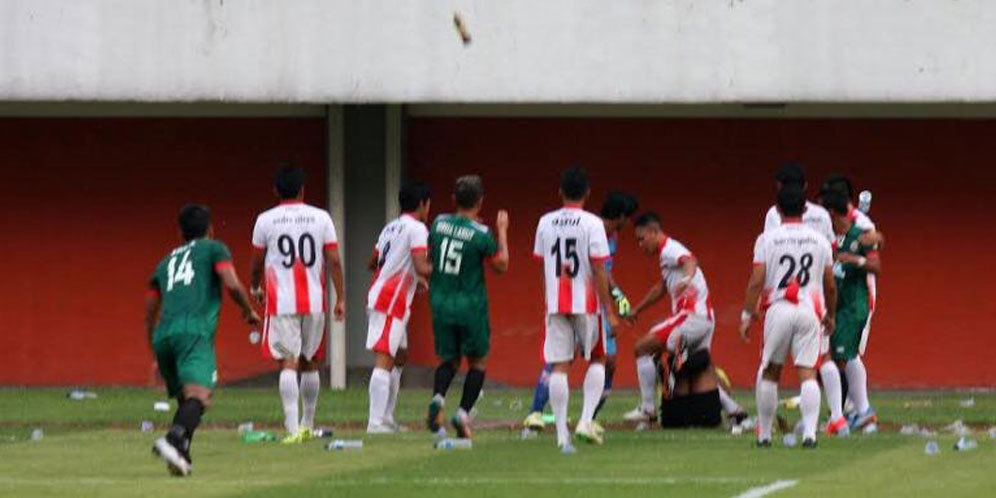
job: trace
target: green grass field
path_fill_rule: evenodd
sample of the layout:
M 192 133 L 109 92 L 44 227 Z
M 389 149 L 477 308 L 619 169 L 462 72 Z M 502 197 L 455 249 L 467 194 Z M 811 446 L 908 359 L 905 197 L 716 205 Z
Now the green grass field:
M 730 497 L 775 483 L 785 487 L 772 496 L 858 497 L 863 496 L 995 496 L 996 490 L 996 443 L 985 430 L 996 423 L 996 395 L 985 393 L 888 393 L 873 399 L 884 425 L 881 434 L 832 440 L 823 437 L 816 452 L 779 446 L 766 451 L 753 448 L 751 435 L 735 436 L 720 430 L 636 432 L 622 424 L 613 424 L 602 447 L 579 446 L 577 455 L 560 456 L 550 432 L 524 442 L 510 424 L 521 419 L 530 402 L 531 392 L 523 390 L 488 390 L 480 404 L 478 422 L 491 428 L 478 431 L 473 450 L 436 451 L 421 423 L 428 394 L 425 390 L 402 390 L 398 416 L 412 431 L 400 434 L 369 437 L 359 432 L 366 417 L 366 390 L 340 392 L 322 391 L 318 424 L 333 427 L 341 438 L 362 438 L 366 446 L 360 451 L 325 452 L 322 440 L 296 446 L 241 442 L 234 426 L 247 421 L 278 428 L 282 417 L 276 389 L 221 389 L 194 442 L 194 475 L 187 479 L 170 478 L 149 450 L 171 416 L 151 409 L 160 394 L 154 390 L 100 389 L 98 400 L 68 401 L 63 389 L 0 389 L 0 496 L 107 497 L 153 496 L 157 497 L 406 496 L 630 496 L 655 492 L 670 496 Z M 951 448 L 957 437 L 943 433 L 936 438 L 942 451 L 934 456 L 924 455 L 925 438 L 897 434 L 898 425 L 915 422 L 938 428 L 960 418 L 975 428 L 978 450 L 958 453 Z M 610 423 L 636 404 L 636 394 L 617 391 L 601 418 Z M 155 433 L 142 433 L 139 428 L 143 419 L 156 423 Z M 33 428 L 42 428 L 45 435 L 39 442 L 28 439 Z M 571 414 L 579 413 L 580 392 L 573 392 Z M 747 406 L 752 405 L 749 392 L 737 396 Z M 974 407 L 961 407 L 960 400 L 975 398 Z

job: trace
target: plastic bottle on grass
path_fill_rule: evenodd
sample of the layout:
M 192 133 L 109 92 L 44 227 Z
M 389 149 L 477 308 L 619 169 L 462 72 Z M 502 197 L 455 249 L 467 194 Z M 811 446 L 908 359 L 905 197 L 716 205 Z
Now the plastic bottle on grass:
M 363 440 L 349 440 L 337 439 L 329 443 L 324 447 L 328 451 L 359 450 L 363 448 Z
M 925 446 L 925 451 L 924 449 L 926 455 L 931 456 L 938 454 L 941 451 L 936 441 L 931 440 L 927 442 Z
M 242 434 L 242 441 L 246 443 L 272 442 L 278 440 L 277 436 L 271 432 L 261 431 L 249 431 Z
M 434 444 L 435 449 L 440 450 L 468 449 L 472 449 L 472 440 L 468 439 L 452 439 L 448 438 L 439 441 Z
M 32 432 L 30 438 L 33 441 L 37 441 L 41 440 L 44 436 L 44 431 L 40 428 L 35 428 Z
M 970 451 L 978 448 L 978 443 L 974 439 L 966 437 L 962 437 L 954 444 L 954 449 L 957 451 Z

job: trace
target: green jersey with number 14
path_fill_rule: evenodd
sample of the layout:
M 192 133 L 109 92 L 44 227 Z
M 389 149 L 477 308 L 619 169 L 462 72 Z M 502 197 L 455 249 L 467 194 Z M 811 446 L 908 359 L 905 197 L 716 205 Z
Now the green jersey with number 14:
M 486 259 L 492 257 L 497 251 L 497 244 L 495 238 L 486 226 L 463 216 L 444 214 L 436 218 L 430 230 L 429 239 L 433 268 L 433 272 L 430 279 L 430 300 L 433 313 L 451 314 L 487 312 L 487 296 L 483 266 Z
M 158 288 L 162 301 L 159 324 L 154 333 L 154 342 L 168 336 L 183 334 L 203 335 L 213 339 L 216 332 L 221 302 L 221 282 L 216 270 L 231 264 L 232 257 L 227 247 L 223 243 L 210 239 L 203 238 L 192 240 L 172 251 L 158 265 L 152 277 L 152 283 Z

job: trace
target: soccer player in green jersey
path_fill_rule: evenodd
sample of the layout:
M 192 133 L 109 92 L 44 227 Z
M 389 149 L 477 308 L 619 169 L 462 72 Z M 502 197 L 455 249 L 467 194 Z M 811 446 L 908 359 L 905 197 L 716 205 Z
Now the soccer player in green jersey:
M 823 204 L 830 212 L 834 230 L 837 236 L 837 248 L 833 270 L 838 290 L 838 299 L 835 330 L 831 338 L 830 351 L 833 359 L 842 371 L 859 356 L 862 335 L 869 319 L 871 295 L 867 278 L 869 274 L 878 275 L 882 269 L 877 245 L 866 245 L 865 232 L 855 221 L 851 213 L 848 196 L 840 189 L 831 189 L 823 195 Z M 868 402 L 866 376 L 862 379 L 848 379 L 850 395 L 855 404 L 856 412 L 851 421 L 852 428 L 860 428 L 877 421 L 877 416 Z
M 260 319 L 250 306 L 248 296 L 234 269 L 230 252 L 224 244 L 213 239 L 209 208 L 189 203 L 179 212 L 179 224 L 184 244 L 172 250 L 157 266 L 149 282 L 149 291 L 146 300 L 146 328 L 150 345 L 170 396 L 178 399 L 178 407 L 168 433 L 154 442 L 153 452 L 165 461 L 170 472 L 178 476 L 188 476 L 191 471 L 190 442 L 203 413 L 210 404 L 217 376 L 214 346 L 223 287 L 240 307 L 244 318 L 252 327 L 258 327 Z
M 490 345 L 490 329 L 487 294 L 483 267 L 487 264 L 500 273 L 507 270 L 509 261 L 507 246 L 508 213 L 502 209 L 498 212 L 496 221 L 497 239 L 486 226 L 476 221 L 483 202 L 483 185 L 480 176 L 468 175 L 457 179 L 453 196 L 458 212 L 438 216 L 430 229 L 429 239 L 433 268 L 429 283 L 435 350 L 441 362 L 435 372 L 433 397 L 429 405 L 427 423 L 429 430 L 434 433 L 442 432 L 443 410 L 446 393 L 459 367 L 461 358 L 466 357 L 469 365 L 459 409 L 450 420 L 459 438 L 471 438 L 470 413 L 479 396 L 484 382 L 486 359 Z

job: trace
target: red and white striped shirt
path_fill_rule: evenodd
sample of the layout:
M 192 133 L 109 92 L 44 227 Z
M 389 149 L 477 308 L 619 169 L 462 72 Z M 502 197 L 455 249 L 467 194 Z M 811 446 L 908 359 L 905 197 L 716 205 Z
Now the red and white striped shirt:
M 533 256 L 544 261 L 547 314 L 596 314 L 601 309 L 595 287 L 592 264 L 603 264 L 610 256 L 609 248 L 603 222 L 599 217 L 576 206 L 569 205 L 545 215 L 541 218 L 537 227 Z
M 680 294 L 678 292 L 680 284 L 685 278 L 685 274 L 683 266 L 687 260 L 694 258 L 693 254 L 682 244 L 673 238 L 666 238 L 664 242 L 660 247 L 659 260 L 662 278 L 669 293 L 673 316 L 683 311 L 699 315 L 712 321 L 714 317 L 709 298 L 709 292 L 702 269 L 697 266 L 696 271 Z
M 832 265 L 833 259 L 831 246 L 824 236 L 805 223 L 784 223 L 775 229 L 766 231 L 757 238 L 755 243 L 753 261 L 754 265 L 764 265 L 766 272 L 762 307 L 766 308 L 777 301 L 785 301 L 810 307 L 821 319 L 825 312 L 823 280 L 825 270 Z
M 265 251 L 266 315 L 277 315 L 303 313 L 317 313 L 327 311 L 327 298 L 323 281 L 325 260 L 323 248 L 337 249 L 337 236 L 331 217 L 327 211 L 298 201 L 284 201 L 279 205 L 260 214 L 256 221 L 252 236 L 252 244 L 258 250 Z
M 378 270 L 368 294 L 367 309 L 385 314 L 401 320 L 406 317 L 415 294 L 417 274 L 415 270 L 412 255 L 419 252 L 427 251 L 428 230 L 424 224 L 407 213 L 387 224 L 380 234 L 374 250 L 378 258 Z

